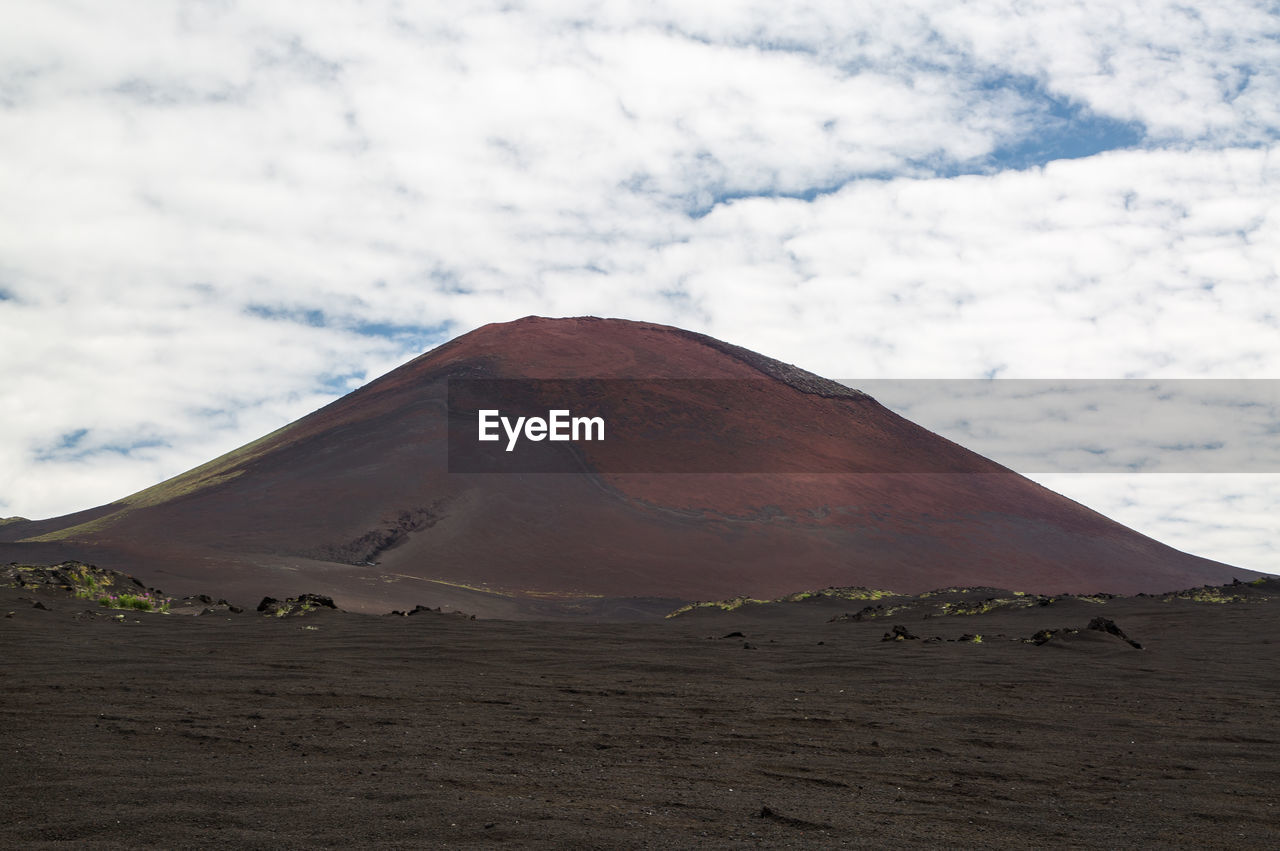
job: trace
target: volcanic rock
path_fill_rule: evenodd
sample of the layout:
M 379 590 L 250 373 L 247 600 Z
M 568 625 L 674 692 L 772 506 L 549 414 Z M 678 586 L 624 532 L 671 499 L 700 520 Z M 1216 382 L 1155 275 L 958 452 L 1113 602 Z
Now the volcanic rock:
M 1091 620 L 1086 629 L 1100 631 L 1112 635 L 1124 640 L 1136 649 L 1141 649 L 1142 645 L 1140 643 L 1130 639 L 1118 626 L 1113 620 L 1099 616 Z
M 264 597 L 257 607 L 257 611 L 266 615 L 280 617 L 304 615 L 322 609 L 338 609 L 332 598 L 307 592 L 296 597 L 290 597 L 283 601 L 268 597 Z

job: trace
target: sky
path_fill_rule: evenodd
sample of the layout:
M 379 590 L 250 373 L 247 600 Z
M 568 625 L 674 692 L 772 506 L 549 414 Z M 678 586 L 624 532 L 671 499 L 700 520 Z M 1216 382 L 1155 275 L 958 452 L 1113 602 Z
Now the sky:
M 837 379 L 1280 379 L 1280 8 L 1273 2 L 790 2 L 308 2 L 10 0 L 0 45 L 0 516 L 46 517 L 108 502 L 199 464 L 309 412 L 435 345 L 484 324 L 530 315 L 612 315 L 688 327 Z M 1037 480 L 1173 546 L 1247 567 L 1280 573 L 1280 471 L 1213 467 L 1159 472 L 1036 470 Z M 923 424 L 947 433 L 951 414 Z

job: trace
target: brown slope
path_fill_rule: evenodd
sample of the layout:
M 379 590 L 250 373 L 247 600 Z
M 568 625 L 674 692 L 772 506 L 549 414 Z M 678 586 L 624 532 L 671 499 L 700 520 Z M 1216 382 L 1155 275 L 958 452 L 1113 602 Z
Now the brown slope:
M 766 597 L 826 585 L 863 585 L 912 592 L 953 585 L 985 585 L 1031 591 L 1133 593 L 1220 582 L 1248 573 L 1167 548 L 903 419 L 861 393 L 746 350 L 679 329 L 624 320 L 531 318 L 483 327 L 417 358 L 367 386 L 252 444 L 118 503 L 59 519 L 0 527 L 5 537 L 75 550 L 173 592 L 206 591 L 249 598 L 311 590 L 332 594 L 348 607 L 383 611 L 424 601 L 513 616 L 528 612 L 530 600 L 576 597 L 722 598 L 741 594 Z M 447 380 L 463 378 L 741 379 L 743 383 L 649 385 L 622 413 L 645 426 L 674 462 L 693 462 L 707 452 L 750 460 L 753 473 L 632 473 L 617 442 L 580 446 L 573 459 L 583 474 L 464 474 L 447 472 Z

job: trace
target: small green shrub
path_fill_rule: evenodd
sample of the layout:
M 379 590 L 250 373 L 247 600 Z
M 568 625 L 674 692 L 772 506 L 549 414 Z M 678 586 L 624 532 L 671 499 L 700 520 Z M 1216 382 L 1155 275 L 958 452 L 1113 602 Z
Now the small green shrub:
M 144 592 L 136 594 L 130 593 L 112 594 L 108 593 L 102 594 L 97 599 L 98 605 L 112 609 L 129 609 L 141 611 L 152 611 L 160 613 L 167 613 L 171 602 L 170 598 L 162 598 L 155 596 L 148 592 Z

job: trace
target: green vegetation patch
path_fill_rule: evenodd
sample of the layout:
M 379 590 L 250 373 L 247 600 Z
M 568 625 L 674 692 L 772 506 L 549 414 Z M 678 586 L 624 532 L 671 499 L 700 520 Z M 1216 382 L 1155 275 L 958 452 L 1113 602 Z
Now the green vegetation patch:
M 979 615 L 1005 608 L 1025 608 L 1034 604 L 1035 598 L 1023 597 L 999 598 L 992 598 L 979 601 L 945 602 L 940 605 L 940 614 L 963 616 Z
M 804 600 L 821 598 L 862 601 L 878 600 L 890 597 L 901 596 L 894 592 L 880 589 L 871 589 L 859 586 L 839 587 L 832 587 L 820 590 L 796 592 L 773 600 L 760 602 L 799 602 Z
M 959 594 L 963 595 L 972 594 L 985 589 L 973 587 L 947 587 L 924 592 L 916 596 L 920 599 L 926 599 L 945 594 Z
M 69 593 L 75 598 L 89 601 L 110 609 L 122 609 L 168 613 L 172 598 L 163 597 L 158 590 L 143 588 L 141 583 L 124 574 L 77 562 L 65 562 L 54 566 L 11 564 L 0 570 L 0 577 L 5 585 L 13 587 L 46 589 Z
M 76 598 L 92 601 L 103 607 L 111 609 L 125 609 L 168 613 L 172 599 L 162 597 L 150 590 L 126 590 L 115 588 L 118 575 L 98 570 L 89 565 L 77 564 L 67 572 L 72 580 L 73 593 Z
M 910 603 L 901 605 L 887 607 L 882 604 L 865 607 L 857 613 L 843 613 L 830 619 L 828 623 L 855 622 L 888 617 L 903 612 L 919 612 L 919 606 Z
M 735 611 L 746 606 L 801 602 L 807 600 L 823 598 L 848 600 L 869 601 L 902 596 L 894 592 L 857 586 L 833 587 L 818 590 L 797 592 L 773 599 L 764 599 L 742 596 L 716 601 L 698 601 L 687 604 L 666 615 L 666 619 L 686 614 L 701 609 L 713 609 L 723 611 Z
M 1162 598 L 1162 602 L 1169 602 L 1176 599 L 1190 600 L 1195 602 L 1223 604 L 1245 602 L 1251 599 L 1240 594 L 1230 593 L 1219 587 L 1205 587 L 1197 589 L 1190 589 L 1166 595 Z M 1259 601 L 1263 598 L 1255 597 L 1251 598 Z
M 755 604 L 764 604 L 771 601 L 742 596 L 727 600 L 713 601 L 698 601 L 687 604 L 664 616 L 670 618 L 682 615 L 700 609 L 715 609 L 725 611 L 734 611 L 746 605 Z

